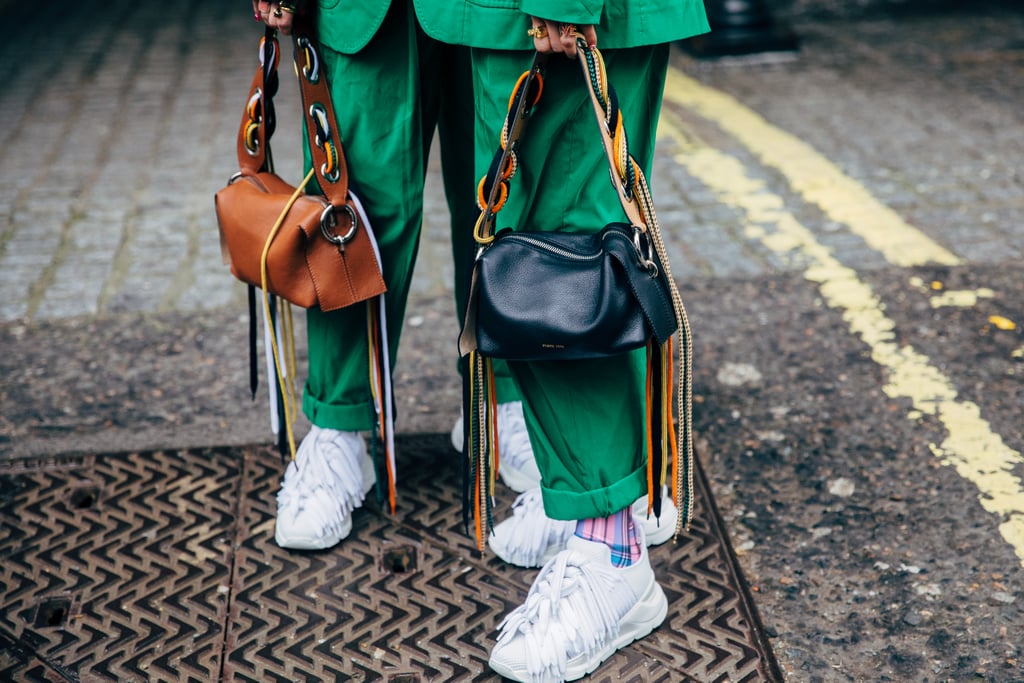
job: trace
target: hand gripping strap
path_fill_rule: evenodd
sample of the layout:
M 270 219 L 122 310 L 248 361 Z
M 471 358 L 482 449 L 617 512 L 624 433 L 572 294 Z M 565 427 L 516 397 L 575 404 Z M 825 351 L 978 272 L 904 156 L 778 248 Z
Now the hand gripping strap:
M 336 207 L 344 207 L 348 202 L 348 170 L 319 49 L 310 26 L 304 22 L 296 24 L 293 36 L 296 66 L 299 76 L 305 127 L 318 184 L 330 203 Z M 264 171 L 274 171 L 269 151 L 269 143 L 274 129 L 273 98 L 276 93 L 280 50 L 275 31 L 268 27 L 260 44 L 260 66 L 251 83 L 248 102 L 242 117 L 237 138 L 237 155 L 240 169 L 245 176 Z

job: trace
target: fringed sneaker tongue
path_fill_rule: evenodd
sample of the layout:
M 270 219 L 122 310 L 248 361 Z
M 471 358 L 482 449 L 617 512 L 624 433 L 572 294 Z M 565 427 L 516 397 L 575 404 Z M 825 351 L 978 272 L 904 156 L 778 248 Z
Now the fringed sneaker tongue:
M 529 567 L 539 567 L 548 559 L 564 548 L 575 529 L 575 522 L 550 519 L 544 512 L 541 489 L 534 488 L 518 496 L 513 505 L 513 515 L 495 527 L 490 542 L 492 549 L 505 561 L 518 566 Z
M 305 512 L 320 523 L 321 536 L 336 532 L 353 509 L 361 505 L 365 497 L 362 466 L 366 446 L 358 433 L 323 429 L 313 426 L 311 432 L 303 441 L 294 461 L 289 464 L 282 487 L 278 494 L 279 513 L 294 515 Z
M 560 553 L 543 568 L 534 583 L 524 604 L 508 615 L 502 623 L 498 644 L 504 644 L 521 634 L 524 639 L 522 650 L 527 656 L 527 666 L 531 681 L 562 680 L 569 660 L 579 654 L 603 649 L 618 636 L 620 619 L 638 601 L 629 585 L 616 575 L 608 557 L 595 558 L 575 550 L 567 550 Z

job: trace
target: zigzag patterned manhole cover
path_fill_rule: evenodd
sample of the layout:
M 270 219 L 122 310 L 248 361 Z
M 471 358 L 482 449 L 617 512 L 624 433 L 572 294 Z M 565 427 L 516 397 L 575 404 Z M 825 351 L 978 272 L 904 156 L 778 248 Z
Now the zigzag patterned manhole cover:
M 310 553 L 287 552 L 273 544 L 274 495 L 284 467 L 270 448 L 208 449 L 0 462 L 0 680 L 35 681 L 149 680 L 240 681 L 350 680 L 413 683 L 432 681 L 498 680 L 485 665 L 500 618 L 523 600 L 534 573 L 509 567 L 493 556 L 479 557 L 461 527 L 457 458 L 442 435 L 406 436 L 399 441 L 401 486 L 398 516 L 390 517 L 374 502 L 356 513 L 354 533 L 334 550 Z M 589 679 L 597 681 L 781 681 L 727 547 L 703 477 L 699 477 L 695 524 L 682 541 L 652 549 L 653 566 L 670 600 L 668 620 L 654 634 L 613 656 Z M 511 504 L 512 494 L 503 492 L 498 508 Z

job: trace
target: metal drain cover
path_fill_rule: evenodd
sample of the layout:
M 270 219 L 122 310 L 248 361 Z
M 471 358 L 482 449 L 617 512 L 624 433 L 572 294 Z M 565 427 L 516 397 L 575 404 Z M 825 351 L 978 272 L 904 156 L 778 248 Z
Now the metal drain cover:
M 415 435 L 399 438 L 400 495 L 398 513 L 393 518 L 373 499 L 354 515 L 353 534 L 338 547 L 317 553 L 280 550 L 273 541 L 275 495 L 283 469 L 279 456 L 264 447 L 128 453 L 0 462 L 0 680 L 43 681 L 115 679 L 121 681 L 170 680 L 233 681 L 356 680 L 419 683 L 430 681 L 498 680 L 485 665 L 499 621 L 524 598 L 535 572 L 510 567 L 491 555 L 479 556 L 461 528 L 458 457 L 442 435 Z M 781 681 L 728 547 L 702 475 L 698 477 L 695 523 L 686 538 L 652 549 L 650 557 L 671 604 L 666 622 L 650 636 L 614 655 L 589 679 L 597 681 Z M 497 501 L 499 517 L 513 499 L 505 490 Z

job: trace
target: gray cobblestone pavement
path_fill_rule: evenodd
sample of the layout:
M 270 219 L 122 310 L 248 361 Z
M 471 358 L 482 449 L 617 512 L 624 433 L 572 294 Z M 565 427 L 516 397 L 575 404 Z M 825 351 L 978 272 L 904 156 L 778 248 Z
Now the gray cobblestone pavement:
M 829 310 L 797 250 L 778 247 L 778 234 L 751 218 L 751 201 L 714 184 L 732 158 L 832 255 L 878 292 L 899 341 L 922 349 L 984 413 L 1018 458 L 1022 448 L 1020 265 L 1024 257 L 1024 13 L 1018 2 L 836 2 L 793 1 L 778 4 L 802 40 L 800 55 L 699 62 L 678 50 L 672 64 L 686 79 L 729 95 L 772 127 L 807 144 L 882 206 L 956 260 L 897 265 L 849 221 L 834 218 L 855 193 L 788 165 L 777 133 L 744 142 L 677 92 L 667 97 L 652 183 L 677 279 L 682 283 L 697 333 L 698 422 L 712 482 L 783 666 L 792 681 L 1024 681 L 1022 558 L 996 530 L 1013 515 L 989 513 L 976 489 L 933 455 L 944 434 L 937 415 L 907 421 L 907 400 L 883 393 L 889 379 L 855 335 L 843 331 L 856 312 Z M 39 456 L 84 449 L 115 450 L 268 441 L 263 400 L 248 402 L 243 291 L 221 262 L 211 196 L 235 169 L 233 135 L 252 70 L 258 30 L 240 2 L 193 3 L 186 8 L 115 0 L 98 12 L 86 3 L 0 6 L 14 26 L 0 50 L 0 349 L 0 457 Z M 436 171 L 428 179 L 427 221 L 397 374 L 402 431 L 446 432 L 458 410 L 446 212 Z M 276 157 L 282 176 L 298 177 L 298 126 L 283 78 Z M 973 293 L 979 304 L 947 309 L 928 298 L 942 287 Z M 857 482 L 858 498 L 828 495 L 839 478 Z M 988 319 L 997 315 L 1016 321 L 1016 330 L 999 331 Z M 718 374 L 723 365 L 749 373 L 733 380 Z M 705 155 L 720 166 L 700 167 Z
M 211 309 L 229 303 L 235 290 L 223 276 L 215 227 L 211 228 L 211 190 L 224 182 L 234 163 L 227 151 L 252 57 L 252 32 L 225 3 L 209 4 L 194 23 L 165 20 L 163 9 L 153 4 L 111 3 L 100 16 L 87 7 L 51 5 L 27 29 L 12 36 L 5 53 L 39 57 L 14 60 L 0 108 L 6 121 L 0 158 L 3 176 L 2 204 L 7 220 L 0 245 L 1 316 L 4 320 L 62 318 L 85 314 Z
M 9 39 L 7 54 L 38 54 L 41 59 L 15 60 L 0 102 L 0 113 L 8 123 L 0 140 L 0 207 L 7 218 L 0 234 L 0 321 L 59 319 L 82 315 L 214 310 L 239 301 L 241 291 L 222 267 L 209 196 L 234 169 L 230 143 L 253 60 L 254 27 L 218 2 L 195 11 L 193 23 L 166 22 L 156 7 L 114 2 L 109 23 L 84 9 L 54 12 L 48 34 L 41 33 L 42 20 Z M 1022 222 L 1017 159 L 1022 157 L 1019 110 L 1011 106 L 1021 89 L 1020 50 L 1013 37 L 1020 15 L 995 13 L 964 26 L 959 15 L 904 19 L 897 25 L 883 19 L 865 20 L 852 32 L 828 23 L 800 24 L 803 51 L 798 60 L 772 65 L 738 62 L 708 66 L 680 59 L 681 66 L 705 82 L 724 88 L 772 122 L 804 139 L 914 224 L 967 261 L 990 262 L 1022 253 L 1012 230 Z M 680 276 L 755 276 L 785 266 L 741 233 L 714 195 L 682 176 L 664 144 L 653 181 L 663 222 L 673 227 L 671 244 Z M 436 178 L 430 178 L 427 229 L 414 295 L 447 295 L 451 273 L 444 208 Z M 288 107 L 290 79 L 284 79 L 277 146 L 279 168 L 284 176 L 297 176 L 295 111 Z M 858 247 L 841 225 L 824 225 L 823 243 L 842 249 L 856 266 L 882 265 L 876 254 Z M 736 143 L 712 134 L 711 141 L 735 152 Z

